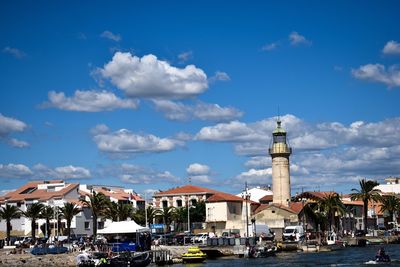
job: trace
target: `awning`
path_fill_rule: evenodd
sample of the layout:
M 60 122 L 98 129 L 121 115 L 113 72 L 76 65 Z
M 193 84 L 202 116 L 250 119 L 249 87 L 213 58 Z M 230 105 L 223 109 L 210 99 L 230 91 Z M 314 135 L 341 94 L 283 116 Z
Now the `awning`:
M 98 230 L 97 233 L 100 234 L 113 234 L 132 233 L 147 231 L 150 231 L 150 229 L 141 226 L 136 223 L 135 221 L 131 220 L 132 221 L 127 221 L 113 222 L 107 227 L 103 229 Z

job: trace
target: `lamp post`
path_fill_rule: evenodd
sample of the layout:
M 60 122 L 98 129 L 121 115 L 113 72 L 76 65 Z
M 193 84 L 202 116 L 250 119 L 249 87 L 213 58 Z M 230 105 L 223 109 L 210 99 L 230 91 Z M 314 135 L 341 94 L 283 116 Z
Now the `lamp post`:
M 187 201 L 187 207 L 188 219 L 187 217 L 188 223 L 188 232 L 190 235 L 190 229 L 191 231 L 190 226 L 190 203 L 189 196 L 188 194 Z
M 147 196 L 145 191 L 144 196 L 144 202 L 145 216 L 145 225 L 147 229 L 148 227 L 148 220 L 147 215 L 146 200 L 146 196 Z
M 246 205 L 245 209 L 246 215 L 246 237 L 249 237 L 248 231 L 249 233 L 248 226 L 248 201 L 250 198 L 250 193 L 248 193 L 247 182 L 245 182 L 245 189 L 243 193 L 242 191 L 242 197 L 245 201 L 245 205 Z

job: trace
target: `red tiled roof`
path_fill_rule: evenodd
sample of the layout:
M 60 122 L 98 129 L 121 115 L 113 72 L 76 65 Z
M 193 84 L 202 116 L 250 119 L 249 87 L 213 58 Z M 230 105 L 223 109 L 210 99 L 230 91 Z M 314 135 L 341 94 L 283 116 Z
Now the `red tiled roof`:
M 28 200 L 32 199 L 36 199 L 44 201 L 53 198 L 58 197 L 62 197 L 68 193 L 72 190 L 78 187 L 79 184 L 68 184 L 62 189 L 58 191 L 48 191 L 44 189 L 37 189 L 39 184 L 43 184 L 62 183 L 62 180 L 53 180 L 49 181 L 32 181 L 27 183 L 16 190 L 8 193 L 3 197 L 2 201 L 7 201 L 14 202 Z M 30 188 L 37 188 L 30 193 L 22 194 L 21 193 Z
M 208 198 L 206 202 L 243 202 L 243 200 L 242 198 L 235 195 L 230 194 L 221 192 L 220 192 L 215 193 L 215 194 Z
M 346 205 L 350 205 L 363 206 L 363 201 L 356 201 L 342 200 L 343 204 Z
M 311 191 L 307 191 L 295 196 L 298 198 L 307 198 L 315 200 L 324 198 L 325 197 L 332 194 L 337 194 L 336 192 L 332 191 L 321 192 Z
M 291 207 L 288 207 L 284 205 L 274 203 L 266 204 L 262 204 L 253 212 L 256 214 L 262 211 L 271 207 L 274 207 L 285 210 L 292 213 L 298 214 L 300 212 L 296 211 L 298 210 L 298 206 L 297 203 L 299 202 L 294 202 L 292 203 L 296 203 L 293 207 L 297 209 L 295 210 L 292 209 L 292 204 L 291 202 Z M 302 204 L 301 202 L 300 204 Z
M 273 199 L 273 195 L 266 195 L 258 200 L 261 202 L 262 201 L 272 201 Z
M 300 202 L 299 202 L 290 202 L 290 209 L 298 214 L 299 213 L 303 210 L 304 206 L 308 204 Z
M 190 185 L 187 185 L 175 188 L 165 191 L 159 192 L 154 194 L 155 197 L 165 195 L 175 195 L 194 194 L 213 194 L 218 193 L 218 191 L 202 187 L 192 185 L 188 184 Z

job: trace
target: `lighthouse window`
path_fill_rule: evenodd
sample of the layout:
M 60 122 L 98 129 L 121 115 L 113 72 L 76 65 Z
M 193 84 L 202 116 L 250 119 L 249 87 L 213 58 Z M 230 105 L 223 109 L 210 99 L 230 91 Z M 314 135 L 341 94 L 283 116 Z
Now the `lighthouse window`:
M 274 143 L 285 143 L 286 141 L 286 140 L 285 136 L 281 135 L 277 135 L 279 136 L 274 136 Z

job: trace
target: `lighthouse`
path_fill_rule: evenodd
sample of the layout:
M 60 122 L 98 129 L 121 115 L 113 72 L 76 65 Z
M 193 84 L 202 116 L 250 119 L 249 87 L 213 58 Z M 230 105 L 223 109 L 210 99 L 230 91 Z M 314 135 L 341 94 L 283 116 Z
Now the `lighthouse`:
M 286 132 L 281 126 L 281 122 L 279 117 L 277 121 L 277 126 L 272 135 L 272 143 L 269 149 L 269 153 L 272 159 L 272 179 L 273 195 L 273 199 L 272 203 L 280 204 L 285 206 L 289 206 L 291 196 L 290 187 L 290 169 L 289 158 L 292 151 L 287 142 L 286 137 Z

